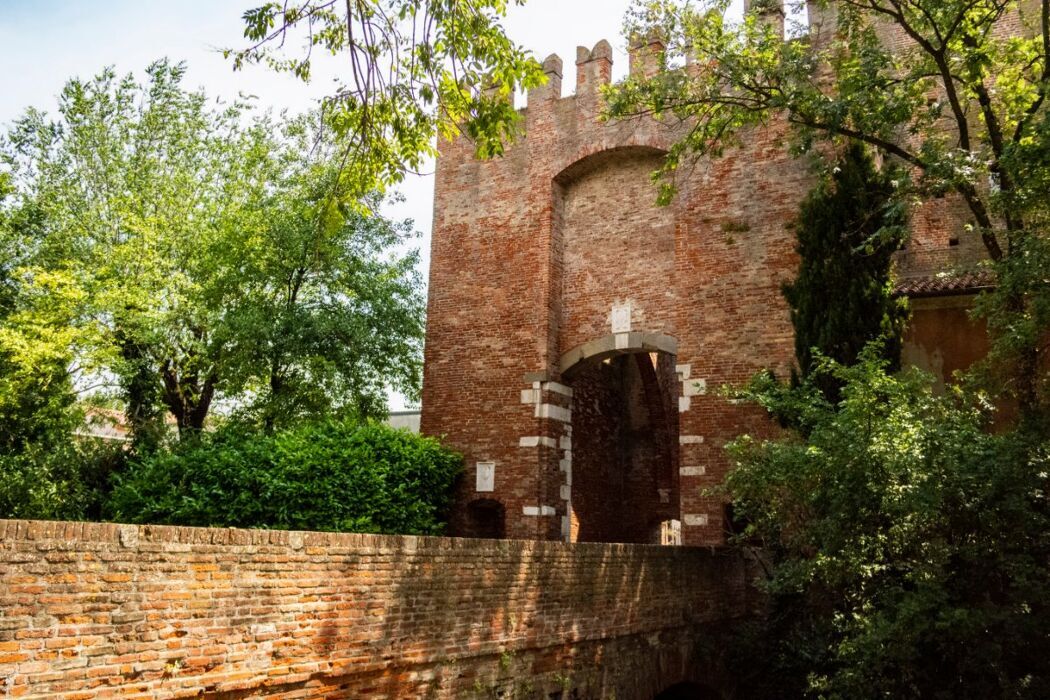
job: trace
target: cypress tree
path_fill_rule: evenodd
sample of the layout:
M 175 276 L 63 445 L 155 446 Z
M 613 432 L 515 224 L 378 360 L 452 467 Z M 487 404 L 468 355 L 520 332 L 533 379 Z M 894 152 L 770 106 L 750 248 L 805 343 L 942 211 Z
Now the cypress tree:
M 896 200 L 892 173 L 880 173 L 863 145 L 855 144 L 846 147 L 832 173 L 816 187 L 802 204 L 796 228 L 798 252 L 801 258 L 797 279 L 781 288 L 791 310 L 798 370 L 793 385 L 812 374 L 815 364 L 814 350 L 845 365 L 853 364 L 869 341 L 882 339 L 882 352 L 893 370 L 899 368 L 904 323 L 907 317 L 906 302 L 893 296 L 892 275 L 892 255 L 904 241 L 906 218 L 904 207 Z M 822 377 L 814 379 L 829 400 L 838 401 L 839 387 Z

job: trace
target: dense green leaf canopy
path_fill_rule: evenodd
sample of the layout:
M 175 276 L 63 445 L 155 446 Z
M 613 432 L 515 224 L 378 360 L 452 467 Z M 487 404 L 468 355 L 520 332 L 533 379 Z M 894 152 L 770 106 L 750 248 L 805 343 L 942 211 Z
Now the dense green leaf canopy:
M 57 120 L 30 109 L 9 134 L 3 152 L 12 190 L 6 210 L 20 256 L 14 269 L 23 302 L 18 325 L 6 325 L 6 345 L 27 356 L 44 353 L 76 362 L 78 387 L 115 379 L 126 402 L 130 421 L 140 441 L 162 428 L 162 413 L 170 413 L 182 433 L 202 430 L 214 402 L 267 424 L 336 411 L 373 415 L 384 410 L 387 382 L 412 395 L 418 386 L 423 305 L 415 255 L 404 248 L 412 226 L 365 213 L 382 203 L 376 195 L 359 197 L 344 183 L 341 153 L 316 115 L 275 119 L 242 103 L 214 106 L 203 93 L 183 88 L 184 66 L 161 61 L 149 67 L 145 84 L 107 70 L 92 80 L 70 80 L 61 95 Z
M 913 371 L 891 376 L 873 346 L 853 368 L 823 361 L 814 374 L 831 374 L 842 388 L 842 402 L 830 404 L 812 380 L 790 390 L 765 377 L 757 378 L 743 395 L 802 428 L 805 440 L 795 435 L 773 440 L 738 439 L 729 449 L 737 466 L 725 485 L 740 520 L 749 524 L 740 539 L 761 546 L 772 567 L 768 583 L 774 614 L 742 651 L 740 672 L 751 687 L 747 697 L 898 698 L 1042 698 L 1050 691 L 1050 515 L 1047 498 L 1050 449 L 1043 433 L 1023 431 L 992 434 L 981 395 L 934 395 L 930 378 Z
M 438 441 L 379 425 L 366 425 L 351 421 L 328 421 L 301 425 L 269 436 L 230 428 L 186 442 L 174 450 L 133 462 L 119 479 L 109 502 L 109 515 L 118 521 L 206 526 L 262 527 L 279 529 L 416 534 L 439 534 L 450 503 L 452 485 L 462 468 L 462 458 L 440 446 Z
M 519 88 L 527 89 L 542 83 L 543 75 L 538 63 L 506 37 L 499 23 L 511 2 L 504 0 L 302 0 L 295 2 L 267 2 L 244 12 L 245 34 L 250 46 L 226 50 L 237 68 L 248 62 L 262 63 L 308 81 L 318 55 L 334 55 L 342 60 L 344 85 L 325 102 L 325 109 L 345 149 L 349 186 L 366 193 L 400 181 L 407 172 L 418 171 L 427 157 L 435 154 L 435 136 L 450 137 L 461 132 L 474 141 L 480 157 L 502 154 L 505 141 L 516 133 L 520 119 L 509 97 Z

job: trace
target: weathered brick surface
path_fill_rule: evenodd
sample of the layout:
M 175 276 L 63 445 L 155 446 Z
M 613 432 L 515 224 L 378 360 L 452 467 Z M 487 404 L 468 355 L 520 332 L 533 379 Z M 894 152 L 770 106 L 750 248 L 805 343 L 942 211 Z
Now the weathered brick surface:
M 743 146 L 719 160 L 682 171 L 679 195 L 669 207 L 658 207 L 649 175 L 684 128 L 645 119 L 613 123 L 600 121 L 599 85 L 608 80 L 610 62 L 601 43 L 592 52 L 581 48 L 578 69 L 583 78 L 575 96 L 561 97 L 558 63 L 547 61 L 550 84 L 529 93 L 525 135 L 499 160 L 478 162 L 465 138 L 440 144 L 436 189 L 422 419 L 422 431 L 445 438 L 465 453 L 469 470 L 477 461 L 496 462 L 495 494 L 475 494 L 473 479 L 465 480 L 458 496 L 456 531 L 466 531 L 465 504 L 478 497 L 494 497 L 506 506 L 508 537 L 558 538 L 580 530 L 571 506 L 602 497 L 571 484 L 562 463 L 567 459 L 595 462 L 602 456 L 574 454 L 572 443 L 601 442 L 597 433 L 582 437 L 576 425 L 539 416 L 533 404 L 521 401 L 521 390 L 539 390 L 542 403 L 560 400 L 543 389 L 545 380 L 574 386 L 561 357 L 572 349 L 613 336 L 613 306 L 629 306 L 630 331 L 671 338 L 674 363 L 688 366 L 691 378 L 712 387 L 740 381 L 766 366 L 784 372 L 793 357 L 791 326 L 779 287 L 795 270 L 794 240 L 789 224 L 812 181 L 808 167 L 787 155 L 783 126 L 775 123 L 747 135 Z M 682 519 L 686 543 L 716 543 L 722 539 L 722 504 L 703 492 L 721 481 L 727 466 L 722 444 L 743 429 L 770 430 L 758 412 L 694 391 L 675 422 L 685 441 L 676 458 L 683 475 L 675 479 L 674 516 Z M 632 497 L 604 504 L 617 518 L 647 524 L 659 511 Z M 666 403 L 676 411 L 688 388 L 679 381 L 669 388 Z M 637 527 L 622 540 L 645 541 Z M 573 494 L 569 501 L 560 496 L 566 484 Z M 549 438 L 535 444 L 526 437 Z
M 579 48 L 577 94 L 561 97 L 562 62 L 554 56 L 543 63 L 550 82 L 528 93 L 524 134 L 501 158 L 480 163 L 466 137 L 439 144 L 422 409 L 422 431 L 443 437 L 466 456 L 469 475 L 476 462 L 496 463 L 495 492 L 477 493 L 473 477 L 461 482 L 453 522 L 454 532 L 471 532 L 468 503 L 484 497 L 504 505 L 508 537 L 551 539 L 586 537 L 585 510 L 621 527 L 605 527 L 597 537 L 644 542 L 647 525 L 656 517 L 679 517 L 686 544 L 717 544 L 723 540 L 723 503 L 706 493 L 723 481 L 729 465 L 723 446 L 742 432 L 771 435 L 775 428 L 760 410 L 726 401 L 714 389 L 741 383 L 763 368 L 786 377 L 794 360 L 793 333 L 780 287 L 797 272 L 793 223 L 800 204 L 815 182 L 810 161 L 789 155 L 786 124 L 776 119 L 741 134 L 740 144 L 716 160 L 684 164 L 677 174 L 678 194 L 669 207 L 658 207 L 650 174 L 690 125 L 642 119 L 602 121 L 600 87 L 611 79 L 611 51 L 601 42 L 591 50 Z M 595 383 L 599 371 L 580 366 L 605 360 L 616 351 L 650 352 L 657 348 L 682 369 L 677 386 L 663 399 L 681 413 L 670 441 L 677 452 L 671 509 L 626 490 L 618 496 L 592 475 L 613 469 L 624 444 L 624 414 L 635 406 Z M 897 261 L 900 275 L 919 277 L 978 260 L 985 254 L 978 238 L 964 229 L 971 216 L 957 197 L 926 201 L 913 212 L 913 236 Z M 966 366 L 972 358 L 935 329 L 951 319 L 939 310 L 917 312 L 910 341 L 926 344 L 913 358 L 949 357 L 942 367 Z M 616 308 L 628 307 L 630 333 L 616 337 Z M 657 459 L 646 483 L 637 472 L 635 482 L 648 493 L 660 479 Z M 547 387 L 560 385 L 583 392 L 569 402 Z M 635 51 L 631 71 L 651 70 L 651 60 Z M 548 403 L 575 409 L 553 417 L 541 409 Z M 1021 31 L 1013 14 L 999 28 L 1004 32 Z M 627 465 L 609 478 L 628 482 Z M 898 44 L 903 38 L 886 32 L 887 43 Z
M 211 697 L 351 698 L 508 697 L 647 698 L 683 679 L 714 683 L 710 626 L 745 614 L 745 566 L 727 554 L 691 548 L 454 539 L 0 520 L 0 697 L 73 699 Z

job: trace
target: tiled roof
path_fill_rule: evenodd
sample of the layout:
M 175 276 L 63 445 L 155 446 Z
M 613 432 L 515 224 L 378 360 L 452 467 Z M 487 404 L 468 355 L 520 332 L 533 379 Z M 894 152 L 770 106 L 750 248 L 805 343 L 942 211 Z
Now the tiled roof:
M 994 286 L 994 275 L 989 271 L 972 271 L 959 273 L 943 273 L 932 275 L 902 278 L 896 286 L 895 293 L 902 296 L 915 297 L 949 296 L 963 294 L 971 294 Z

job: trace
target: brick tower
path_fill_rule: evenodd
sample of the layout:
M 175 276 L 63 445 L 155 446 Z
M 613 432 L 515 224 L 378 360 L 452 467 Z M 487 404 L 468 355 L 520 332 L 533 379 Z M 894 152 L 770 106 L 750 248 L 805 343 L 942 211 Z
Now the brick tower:
M 599 88 L 611 79 L 612 50 L 606 41 L 577 51 L 577 94 L 561 96 L 562 60 L 552 55 L 543 64 L 548 83 L 529 92 L 524 115 L 525 133 L 498 160 L 478 161 L 467 138 L 441 143 L 437 168 L 421 431 L 442 437 L 465 455 L 467 471 L 457 496 L 450 532 L 455 535 L 579 541 L 721 543 L 724 531 L 723 503 L 705 491 L 721 483 L 728 467 L 724 444 L 743 432 L 771 434 L 772 424 L 757 408 L 732 403 L 713 391 L 723 384 L 739 384 L 766 367 L 785 377 L 793 360 L 793 337 L 787 308 L 779 290 L 797 266 L 791 222 L 813 182 L 807 162 L 790 158 L 784 143 L 785 124 L 775 122 L 750 132 L 739 149 L 679 173 L 678 194 L 670 206 L 659 207 L 650 175 L 686 128 L 646 119 L 603 123 Z M 949 232 L 958 207 L 949 200 L 918 213 L 909 255 L 941 264 L 958 238 Z M 951 344 L 970 331 L 956 319 L 946 324 L 938 306 L 926 344 Z M 655 71 L 658 43 L 631 49 L 630 73 Z M 947 371 L 943 351 L 912 343 L 908 350 L 921 360 L 940 353 L 938 370 Z

